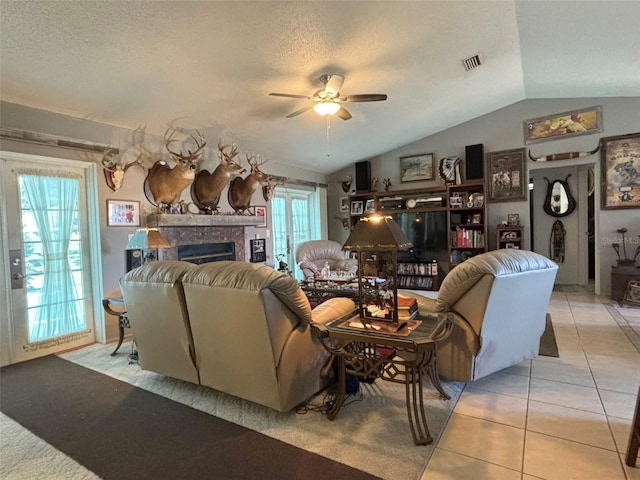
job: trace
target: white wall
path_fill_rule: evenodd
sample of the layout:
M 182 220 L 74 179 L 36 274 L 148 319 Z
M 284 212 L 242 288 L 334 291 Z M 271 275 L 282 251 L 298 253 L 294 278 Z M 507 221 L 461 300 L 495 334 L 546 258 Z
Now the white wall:
M 443 185 L 439 178 L 433 181 L 401 184 L 399 180 L 399 157 L 412 154 L 433 153 L 436 160 L 448 156 L 458 156 L 464 159 L 465 145 L 484 143 L 484 153 L 491 152 L 525 147 L 523 122 L 528 119 L 595 106 L 602 105 L 603 126 L 604 130 L 600 133 L 550 141 L 527 146 L 535 157 L 571 151 L 590 151 L 597 146 L 600 138 L 636 132 L 640 132 L 640 97 L 620 98 L 536 99 L 522 101 L 431 136 L 422 139 L 371 159 L 372 176 L 379 179 L 378 190 L 382 190 L 381 180 L 389 177 L 393 185 L 390 190 L 421 188 Z M 610 267 L 615 264 L 615 253 L 610 245 L 618 235 L 615 230 L 621 227 L 628 227 L 631 239 L 640 234 L 640 209 L 600 210 L 598 202 L 597 206 L 596 243 L 597 256 L 596 275 L 600 277 L 595 290 L 607 295 L 610 290 Z M 344 196 L 339 183 L 348 174 L 355 176 L 354 168 L 350 167 L 330 174 L 329 205 L 329 238 L 343 242 L 349 234 L 333 216 L 340 216 L 339 199 Z M 528 235 L 529 230 L 529 201 L 489 203 L 489 226 L 497 225 L 511 213 L 518 213 Z M 545 168 L 548 177 L 560 177 L 553 170 L 578 165 L 593 164 L 599 173 L 600 153 L 586 158 L 544 163 L 527 162 L 530 170 Z M 572 266 L 564 265 L 561 280 L 572 281 L 577 274 L 572 271 L 578 268 L 572 258 Z M 495 249 L 495 228 L 490 228 L 490 246 Z M 578 238 L 572 219 L 568 219 L 572 238 Z M 540 236 L 544 237 L 546 227 L 542 224 Z M 568 243 L 567 250 L 574 248 L 575 243 Z M 544 253 L 544 249 L 536 244 L 536 249 Z M 544 194 L 536 193 L 538 198 Z

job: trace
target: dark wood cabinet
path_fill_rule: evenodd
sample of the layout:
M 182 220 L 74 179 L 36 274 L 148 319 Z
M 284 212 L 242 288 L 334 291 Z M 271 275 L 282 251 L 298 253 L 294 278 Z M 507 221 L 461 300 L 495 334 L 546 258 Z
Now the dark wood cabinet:
M 497 227 L 496 248 L 499 249 L 507 248 L 524 249 L 524 227 L 519 225 L 515 226 L 500 225 Z

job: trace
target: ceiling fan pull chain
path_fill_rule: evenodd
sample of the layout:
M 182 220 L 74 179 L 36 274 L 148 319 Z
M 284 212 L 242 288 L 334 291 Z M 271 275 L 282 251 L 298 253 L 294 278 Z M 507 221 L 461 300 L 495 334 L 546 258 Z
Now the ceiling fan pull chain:
M 326 120 L 326 156 L 330 158 L 329 147 L 329 130 L 331 127 L 331 118 L 330 114 L 325 116 Z

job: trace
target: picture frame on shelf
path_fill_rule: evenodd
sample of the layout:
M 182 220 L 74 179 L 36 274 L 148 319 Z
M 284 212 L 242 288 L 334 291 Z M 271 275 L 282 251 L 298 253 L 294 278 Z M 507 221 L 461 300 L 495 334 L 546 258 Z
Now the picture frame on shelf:
M 515 244 L 513 243 L 505 243 L 505 248 L 510 249 L 511 249 L 515 248 Z
M 366 202 L 364 209 L 364 214 L 370 214 L 375 212 L 375 200 L 373 199 L 368 199 Z
M 484 195 L 481 193 L 477 192 L 470 194 L 468 204 L 469 208 L 482 208 L 484 205 Z
M 487 153 L 489 178 L 489 202 L 496 202 L 519 201 L 526 200 L 526 190 L 528 183 L 525 154 L 525 149 L 521 148 Z
M 140 201 L 107 199 L 107 226 L 123 226 L 136 227 L 140 226 Z
M 507 217 L 507 225 L 511 226 L 515 226 L 519 225 L 519 214 L 508 214 Z
M 602 177 L 601 204 L 602 209 L 617 209 L 640 208 L 640 132 L 616 136 L 600 138 L 601 166 Z
M 471 224 L 477 225 L 481 224 L 482 215 L 480 213 L 476 213 L 472 215 L 471 220 Z
M 261 218 L 261 223 L 255 226 L 258 227 L 266 227 L 267 225 L 266 220 L 267 222 L 266 213 L 266 206 L 255 206 L 255 215 L 260 218 Z
M 351 211 L 350 211 L 352 215 L 359 215 L 363 214 L 363 201 L 357 200 L 351 202 Z
M 564 138 L 590 134 L 599 133 L 603 131 L 602 122 L 602 106 L 595 106 L 587 108 L 555 114 L 524 121 L 524 131 L 525 145 Z
M 426 153 L 417 155 L 407 156 L 400 157 L 400 179 L 401 183 L 429 180 L 434 180 L 434 160 L 433 153 Z

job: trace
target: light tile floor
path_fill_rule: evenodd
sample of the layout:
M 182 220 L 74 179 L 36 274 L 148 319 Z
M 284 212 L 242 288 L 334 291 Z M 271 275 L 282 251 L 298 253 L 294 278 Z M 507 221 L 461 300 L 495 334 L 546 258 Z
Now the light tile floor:
M 618 308 L 607 298 L 600 298 L 586 292 L 554 291 L 549 308 L 561 357 L 539 357 L 472 383 L 467 384 L 442 435 L 421 480 L 455 479 L 492 480 L 520 479 L 640 480 L 640 458 L 635 468 L 626 467 L 624 461 L 640 378 L 640 308 Z

